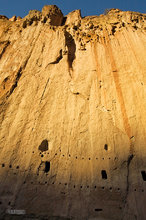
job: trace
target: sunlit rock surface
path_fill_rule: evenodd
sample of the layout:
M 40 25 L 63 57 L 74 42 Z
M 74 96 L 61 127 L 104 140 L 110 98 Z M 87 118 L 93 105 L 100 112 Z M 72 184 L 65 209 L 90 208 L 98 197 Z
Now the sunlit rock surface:
M 0 213 L 1 219 L 50 219 L 81 219 L 114 220 L 145 220 L 146 190 L 146 99 L 145 95 L 146 71 L 146 15 L 134 12 L 124 12 L 117 9 L 110 10 L 106 15 L 92 16 L 82 18 L 79 10 L 75 11 L 64 17 L 61 11 L 55 6 L 45 6 L 41 12 L 33 10 L 24 19 L 14 16 L 11 20 L 1 14 L 0 19 Z

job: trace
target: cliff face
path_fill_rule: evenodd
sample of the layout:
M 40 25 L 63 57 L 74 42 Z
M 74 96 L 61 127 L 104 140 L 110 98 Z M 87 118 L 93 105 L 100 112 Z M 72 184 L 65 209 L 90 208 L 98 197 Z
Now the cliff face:
M 5 16 L 0 16 L 0 215 L 2 219 L 17 218 L 8 210 L 25 210 L 25 214 L 20 218 L 25 219 L 49 217 L 57 216 L 68 219 L 137 220 L 145 220 L 146 188 L 146 105 L 145 99 L 146 51 L 146 15 L 133 12 L 124 12 L 117 9 L 110 10 L 107 15 L 93 16 L 82 18 L 79 10 L 70 13 L 65 18 L 57 6 L 45 6 L 42 11 L 30 11 L 29 15 L 22 19 L 14 17 L 8 20 Z

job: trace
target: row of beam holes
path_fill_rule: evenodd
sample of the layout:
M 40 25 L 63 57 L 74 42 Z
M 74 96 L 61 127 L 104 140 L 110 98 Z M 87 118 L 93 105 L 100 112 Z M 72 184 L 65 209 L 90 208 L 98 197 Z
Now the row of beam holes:
M 48 140 L 46 139 L 42 141 L 38 148 L 41 152 L 40 153 L 41 157 L 44 157 L 43 153 L 44 151 L 45 153 L 44 154 L 46 154 L 47 149 L 48 151 Z M 108 148 L 108 144 L 105 144 L 104 147 L 104 148 L 107 152 Z M 63 154 L 62 156 L 64 157 L 66 155 Z M 119 158 L 115 157 L 114 160 L 115 158 L 115 160 Z M 110 157 L 107 159 L 112 159 Z M 90 160 L 91 160 L 91 158 L 87 158 Z M 70 157 L 71 157 L 70 153 L 69 156 Z M 77 155 L 75 158 L 77 159 Z M 106 158 L 102 158 L 103 160 Z M 34 152 L 35 151 L 31 152 L 34 153 Z M 50 152 L 47 153 L 48 155 L 49 153 Z M 57 153 L 54 154 L 57 155 Z M 98 159 L 97 157 L 96 160 Z M 83 157 L 82 159 L 84 159 Z M 61 153 L 61 150 L 60 151 Z
M 87 158 L 82 157 L 81 159 L 83 160 Z M 114 160 L 117 160 L 119 158 L 115 157 Z M 88 160 L 92 160 L 93 159 L 89 157 Z M 97 160 L 100 159 L 96 157 L 95 159 Z M 77 155 L 75 158 L 76 159 L 78 159 Z M 104 156 L 102 159 L 103 160 L 105 160 Z M 62 156 L 65 157 L 64 153 Z M 70 153 L 68 156 L 71 157 Z M 111 160 L 109 159 L 113 159 L 109 157 L 108 159 Z M 58 153 L 54 154 L 57 155 L 57 154 Z
M 4 163 L 0 166 L 2 166 L 2 168 L 6 166 L 5 165 Z M 9 165 L 9 168 L 12 168 L 12 165 Z M 19 169 L 19 166 L 16 166 L 16 169 Z
M 40 152 L 41 157 L 44 157 L 44 155 Z M 114 160 L 118 160 L 117 156 L 116 158 L 115 156 Z M 83 160 L 87 158 L 82 157 L 81 159 Z M 89 157 L 88 160 L 92 160 L 93 159 Z M 65 157 L 64 153 L 63 155 L 62 153 L 62 157 Z M 77 155 L 76 157 L 75 155 L 75 159 L 78 159 Z M 97 160 L 100 159 L 96 157 L 95 159 Z M 105 160 L 104 156 L 102 159 L 103 160 Z M 113 158 L 109 157 L 108 160 L 109 158 L 109 160 Z M 57 156 L 57 153 L 55 153 L 55 156 Z M 71 157 L 70 153 L 68 156 Z M 47 154 L 49 154 L 48 152 Z
M 77 187 L 82 188 L 80 189 L 85 188 L 93 188 L 90 186 L 88 185 L 85 187 L 81 185 L 82 186 L 74 185 L 73 188 L 75 189 Z M 67 183 L 63 183 L 59 182 L 58 185 L 62 185 L 63 184 L 65 186 L 69 185 Z M 42 185 L 47 185 L 48 184 L 47 180 L 44 184 L 42 182 Z M 94 187 L 93 185 L 94 190 L 95 189 L 98 187 L 99 189 L 99 187 L 95 185 Z M 111 187 L 109 187 L 109 190 L 111 191 L 114 189 Z M 103 190 L 106 188 L 103 186 L 100 188 Z M 121 189 L 119 188 L 115 189 L 120 192 Z M 52 185 L 56 185 L 54 181 L 52 184 Z M 26 184 L 26 181 L 24 181 L 23 184 Z M 31 181 L 30 183 L 33 184 L 35 183 Z M 138 189 L 134 189 L 135 193 L 137 190 Z M 144 189 L 142 189 L 141 192 L 144 192 Z M 41 184 L 41 182 L 37 182 L 40 184 Z
M 45 165 L 45 172 L 48 172 L 50 169 L 50 162 L 47 162 L 46 160 Z M 102 170 L 101 173 L 102 179 L 107 179 L 107 175 L 106 170 Z M 112 187 L 108 188 L 112 191 Z M 64 183 L 65 186 L 67 186 L 67 183 Z M 98 186 L 94 186 L 95 190 L 97 187 Z M 117 188 L 118 191 L 120 191 L 120 188 Z M 47 180 L 45 183 L 46 184 L 48 184 Z M 53 182 L 52 184 L 54 185 L 56 183 Z M 80 188 L 83 188 L 83 186 L 80 186 Z M 76 187 L 74 184 L 74 189 Z M 58 184 L 61 185 L 61 182 Z M 86 187 L 89 188 L 89 185 Z M 101 188 L 104 190 L 104 187 Z M 135 188 L 134 191 L 137 191 Z M 144 192 L 143 188 L 142 191 L 143 192 Z M 26 182 L 25 180 L 24 185 Z M 33 184 L 33 182 L 30 183 Z M 40 182 L 39 183 L 40 185 Z
M 43 152 L 40 152 L 41 157 L 43 157 L 45 156 L 41 153 Z M 117 160 L 119 158 L 116 157 L 113 159 Z M 66 155 L 63 154 L 62 156 L 64 157 Z M 110 160 L 112 158 L 109 157 L 108 159 Z M 82 159 L 87 159 L 83 157 L 82 157 Z M 71 157 L 70 153 L 68 156 Z M 75 158 L 78 159 L 77 155 Z M 87 158 L 90 160 L 91 160 L 91 158 Z M 99 158 L 96 158 L 97 161 Z M 103 161 L 105 158 L 102 158 Z M 35 151 L 31 152 L 34 153 L 34 152 Z M 49 153 L 50 152 L 46 153 L 49 154 Z M 57 153 L 54 154 L 57 155 Z M 46 154 L 45 152 L 44 154 Z M 26 153 L 26 152 L 25 151 L 25 153 Z
M 48 161 L 45 162 L 45 167 L 44 172 L 47 173 L 50 171 L 50 162 Z M 101 171 L 102 179 L 107 179 L 107 174 L 105 170 L 103 170 Z M 145 171 L 141 171 L 141 173 L 143 181 L 146 181 L 146 172 Z M 5 165 L 3 162 L 2 167 L 5 167 Z M 9 168 L 12 168 L 12 165 L 9 165 Z M 16 166 L 16 169 L 19 169 L 19 166 Z
M 48 173 L 50 170 L 50 162 L 48 161 L 45 162 L 45 167 L 44 172 Z M 2 168 L 6 166 L 5 165 L 4 163 L 0 166 L 2 166 Z M 17 166 L 16 165 L 16 169 L 19 169 L 21 167 Z M 12 165 L 9 165 L 9 168 L 12 168 Z
M 102 211 L 102 209 L 95 209 L 95 211 Z M 100 188 L 104 190 L 105 188 L 106 187 L 102 187 Z M 110 187 L 109 190 L 112 191 L 112 187 Z M 120 191 L 120 188 L 117 188 L 118 191 Z M 66 186 L 67 186 L 67 183 L 63 184 Z M 0 200 L 0 205 L 2 205 L 2 203 Z M 9 205 L 12 203 L 10 202 L 7 204 Z M 76 188 L 75 184 L 73 187 L 74 188 Z M 83 186 L 80 186 L 80 188 L 83 188 Z M 140 190 L 143 192 L 144 192 L 144 190 Z M 88 185 L 87 188 L 90 188 Z M 93 187 L 96 189 L 96 186 Z M 134 191 L 137 191 L 135 188 Z M 123 209 L 121 207 L 118 208 Z M 33 184 L 33 182 L 30 183 Z M 44 183 L 47 184 L 47 182 Z M 26 183 L 25 181 L 24 184 Z M 54 184 L 53 182 L 52 184 Z M 59 184 L 61 184 L 60 182 Z M 64 194 L 65 194 L 65 193 L 64 192 Z

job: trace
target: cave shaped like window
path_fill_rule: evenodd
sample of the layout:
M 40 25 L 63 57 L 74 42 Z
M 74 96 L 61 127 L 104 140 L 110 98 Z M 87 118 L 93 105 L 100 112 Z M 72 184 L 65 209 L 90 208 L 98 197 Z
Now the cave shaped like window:
M 146 172 L 145 171 L 141 171 L 141 174 L 144 181 L 146 181 Z
M 102 179 L 107 179 L 107 175 L 106 170 L 103 170 L 101 171 Z
M 43 140 L 39 146 L 39 148 L 38 149 L 43 152 L 48 150 L 48 140 L 44 139 L 46 140 Z
M 45 164 L 44 172 L 47 173 L 50 171 L 50 162 L 48 161 L 46 161 Z
M 105 144 L 104 147 L 104 148 L 107 152 L 108 148 L 108 144 Z

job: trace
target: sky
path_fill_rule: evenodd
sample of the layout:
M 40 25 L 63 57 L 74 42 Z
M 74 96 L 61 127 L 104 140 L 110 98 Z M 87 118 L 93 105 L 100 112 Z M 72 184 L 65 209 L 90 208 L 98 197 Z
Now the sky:
M 45 5 L 57 5 L 62 11 L 64 15 L 66 15 L 70 12 L 77 9 L 81 9 L 81 12 L 82 16 L 95 15 L 99 15 L 104 13 L 105 9 L 117 8 L 122 10 L 125 11 L 134 11 L 144 13 L 146 13 L 146 0 L 0 0 L 0 15 L 4 15 L 10 18 L 14 15 L 23 17 L 27 15 L 29 11 L 35 9 L 41 11 L 42 7 Z

